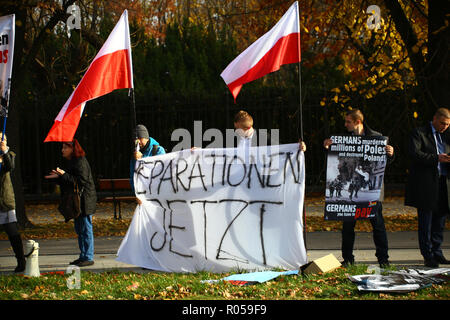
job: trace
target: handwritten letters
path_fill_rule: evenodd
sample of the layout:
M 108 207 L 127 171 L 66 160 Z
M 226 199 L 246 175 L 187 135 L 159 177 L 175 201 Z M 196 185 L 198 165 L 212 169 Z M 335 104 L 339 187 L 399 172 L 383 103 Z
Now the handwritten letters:
M 304 157 L 297 144 L 256 147 L 245 150 L 232 148 L 224 149 L 204 149 L 186 150 L 143 159 L 137 162 L 134 175 L 136 195 L 144 202 L 137 207 L 128 231 L 118 251 L 118 260 L 150 269 L 179 272 L 196 272 L 202 270 L 221 272 L 237 268 L 251 270 L 277 267 L 293 269 L 306 263 L 306 254 L 303 241 L 302 224 L 304 185 Z

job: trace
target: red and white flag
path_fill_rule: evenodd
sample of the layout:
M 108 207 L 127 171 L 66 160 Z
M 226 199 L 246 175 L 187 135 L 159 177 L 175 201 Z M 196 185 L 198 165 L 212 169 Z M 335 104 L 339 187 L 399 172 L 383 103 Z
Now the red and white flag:
M 133 88 L 133 79 L 131 50 L 127 10 L 125 10 L 108 38 L 96 56 L 74 91 L 66 102 L 56 118 L 44 142 L 57 141 L 72 141 L 76 131 L 86 103 L 88 101 L 109 93 L 116 89 Z
M 300 31 L 298 2 L 296 1 L 288 10 L 274 27 L 251 45 L 229 64 L 221 74 L 221 76 L 230 90 L 235 100 L 243 84 L 253 81 L 269 73 L 279 70 L 281 65 L 299 62 L 301 60 L 300 43 Z

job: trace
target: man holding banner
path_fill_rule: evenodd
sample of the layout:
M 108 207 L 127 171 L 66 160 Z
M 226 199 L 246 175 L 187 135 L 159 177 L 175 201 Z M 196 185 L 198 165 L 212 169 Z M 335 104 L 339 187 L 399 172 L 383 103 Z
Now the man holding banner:
M 382 214 L 382 200 L 383 196 L 382 191 L 379 200 L 370 210 L 372 214 L 366 216 L 372 224 L 373 230 L 373 237 L 376 248 L 376 256 L 381 267 L 385 267 L 389 265 L 388 256 L 388 243 L 384 220 Z M 348 189 L 350 195 L 349 204 L 340 206 L 335 204 L 331 209 L 344 210 L 339 208 L 357 207 L 353 204 L 356 197 L 357 197 L 358 191 L 365 182 L 369 184 L 369 181 L 365 181 L 363 172 L 358 165 L 351 168 L 346 167 L 344 171 L 342 167 L 336 181 L 342 181 L 351 180 Z M 376 137 L 381 138 L 382 134 L 369 128 L 364 122 L 364 117 L 361 111 L 356 108 L 347 112 L 344 125 L 349 133 L 353 136 L 360 136 L 363 138 Z M 343 222 L 342 235 L 342 246 L 343 266 L 354 263 L 353 249 L 355 238 L 354 226 L 355 227 L 357 218 L 362 218 L 355 215 L 347 219 L 342 217 Z M 389 160 L 392 160 L 394 155 L 394 148 L 386 144 L 383 151 L 387 156 Z M 331 138 L 324 140 L 324 147 L 328 150 L 334 142 Z M 362 183 L 355 182 L 354 176 L 358 176 Z M 351 167 L 350 163 L 347 167 Z M 347 156 L 350 153 L 346 152 Z

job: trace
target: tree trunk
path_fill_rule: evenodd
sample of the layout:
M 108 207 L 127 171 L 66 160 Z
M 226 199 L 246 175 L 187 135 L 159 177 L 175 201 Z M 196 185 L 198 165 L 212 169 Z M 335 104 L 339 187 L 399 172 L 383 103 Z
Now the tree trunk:
M 423 94 L 423 104 L 426 108 L 425 113 L 429 115 L 434 114 L 435 110 L 440 107 L 449 107 L 449 92 L 446 85 L 449 79 L 449 40 L 450 27 L 445 25 L 446 17 L 449 13 L 449 7 L 450 5 L 448 0 L 438 0 L 428 1 L 429 8 L 428 13 L 428 26 L 427 59 L 425 60 L 420 50 L 414 50 L 414 47 L 418 42 L 410 21 L 406 16 L 399 2 L 390 0 L 385 0 L 384 2 L 392 17 L 406 47 L 420 90 Z
M 445 107 L 450 108 L 450 90 L 448 90 L 449 81 L 450 65 L 449 45 L 450 41 L 450 31 L 449 18 L 445 16 L 450 14 L 450 2 L 447 0 L 435 1 L 429 1 L 428 20 L 428 44 L 427 63 L 426 76 L 427 88 L 430 92 L 432 99 L 433 108 Z M 445 23 L 447 20 L 447 26 Z

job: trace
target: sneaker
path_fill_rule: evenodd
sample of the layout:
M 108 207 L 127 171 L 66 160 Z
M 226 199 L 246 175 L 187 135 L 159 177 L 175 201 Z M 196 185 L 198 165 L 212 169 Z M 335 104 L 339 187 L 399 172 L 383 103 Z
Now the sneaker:
M 78 267 L 82 267 L 94 265 L 94 261 L 90 260 L 83 260 L 85 261 L 80 261 L 77 265 Z

